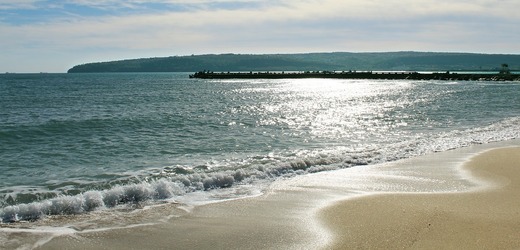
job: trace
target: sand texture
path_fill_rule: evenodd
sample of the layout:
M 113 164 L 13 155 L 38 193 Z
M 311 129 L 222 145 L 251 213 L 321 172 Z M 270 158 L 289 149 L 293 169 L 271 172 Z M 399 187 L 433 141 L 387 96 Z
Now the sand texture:
M 8 239 L 17 239 L 39 249 L 312 249 L 520 249 L 520 141 L 511 141 L 500 145 L 490 144 L 449 151 L 383 164 L 365 166 L 300 176 L 273 183 L 264 195 L 248 198 L 193 207 L 189 212 L 179 212 L 179 204 L 172 204 L 150 209 L 139 210 L 126 214 L 121 218 L 94 213 L 96 220 L 90 220 L 86 223 L 72 222 L 74 232 L 42 239 L 35 243 L 28 238 L 38 236 L 30 233 L 20 233 L 8 235 Z M 101 223 L 118 225 L 120 220 L 122 227 L 113 226 L 107 230 L 99 230 Z
M 341 202 L 324 210 L 322 216 L 334 233 L 334 242 L 327 248 L 334 249 L 520 249 L 520 147 L 490 150 L 473 158 L 464 166 L 476 177 L 490 183 L 490 187 L 472 192 L 440 194 L 388 194 L 374 195 Z

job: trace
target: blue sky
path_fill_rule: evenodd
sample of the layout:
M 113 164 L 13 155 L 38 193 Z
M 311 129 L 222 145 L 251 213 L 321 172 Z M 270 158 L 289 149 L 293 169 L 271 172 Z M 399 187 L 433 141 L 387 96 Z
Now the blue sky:
M 133 0 L 126 1 L 110 0 L 0 0 L 0 72 L 64 72 L 74 65 L 90 62 L 179 55 L 233 53 L 295 53 L 344 51 L 353 52 L 403 51 L 467 52 L 486 53 L 520 54 L 520 16 L 516 13 L 520 8 L 519 0 L 383 0 L 347 1 L 329 0 L 219 0 L 215 1 L 197 0 L 157 0 L 153 1 Z

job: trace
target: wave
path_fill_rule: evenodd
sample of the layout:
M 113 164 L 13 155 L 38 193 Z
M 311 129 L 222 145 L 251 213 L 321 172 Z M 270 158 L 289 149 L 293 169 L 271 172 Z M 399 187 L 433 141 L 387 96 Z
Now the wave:
M 34 221 L 50 215 L 73 215 L 86 213 L 101 209 L 109 209 L 121 207 L 130 208 L 155 203 L 159 201 L 174 201 L 180 197 L 189 193 L 223 189 L 246 184 L 255 184 L 263 180 L 273 181 L 280 178 L 287 178 L 303 174 L 392 161 L 407 158 L 479 144 L 515 139 L 520 138 L 520 117 L 514 117 L 483 127 L 439 133 L 435 137 L 418 135 L 414 138 L 384 145 L 366 145 L 360 148 L 341 147 L 311 151 L 307 150 L 294 153 L 294 157 L 285 159 L 281 158 L 274 159 L 270 156 L 260 157 L 238 166 L 223 168 L 195 167 L 168 167 L 140 182 L 113 186 L 104 190 L 91 190 L 75 195 L 64 195 L 53 198 L 26 204 L 15 204 L 0 209 L 0 223 L 10 223 L 20 221 Z

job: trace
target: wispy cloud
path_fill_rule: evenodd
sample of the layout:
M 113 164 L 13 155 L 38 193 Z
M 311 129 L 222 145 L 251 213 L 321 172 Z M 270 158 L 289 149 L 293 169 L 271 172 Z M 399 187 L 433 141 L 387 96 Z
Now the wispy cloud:
M 0 0 L 0 10 L 22 9 L 32 9 L 36 8 L 36 3 L 41 2 L 43 1 L 41 0 Z
M 203 0 L 121 1 L 116 0 L 16 1 L 0 1 L 0 10 L 5 14 L 0 23 L 0 46 L 13 61 L 22 53 L 43 54 L 54 53 L 63 55 L 52 59 L 65 61 L 100 60 L 146 56 L 165 56 L 177 54 L 220 53 L 230 52 L 239 53 L 271 53 L 325 51 L 378 51 L 401 50 L 456 51 L 509 53 L 520 51 L 520 46 L 516 41 L 520 40 L 520 17 L 515 13 L 520 7 L 520 1 L 512 0 L 493 1 L 485 0 L 421 0 L 371 0 L 359 1 L 313 0 L 282 0 L 278 1 L 236 0 L 207 1 Z M 25 12 L 20 9 L 35 11 L 41 15 L 32 15 L 23 22 L 17 22 L 16 17 L 20 18 Z M 0 61 L 0 70 L 12 64 Z M 52 60 L 47 57 L 39 60 Z

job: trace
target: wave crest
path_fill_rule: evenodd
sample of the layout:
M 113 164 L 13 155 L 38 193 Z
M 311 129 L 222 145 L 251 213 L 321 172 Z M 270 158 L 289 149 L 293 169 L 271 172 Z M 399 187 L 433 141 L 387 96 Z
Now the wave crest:
M 520 123 L 520 118 L 515 117 L 488 126 L 460 131 L 456 130 L 439 134 L 434 137 L 418 137 L 380 147 L 367 145 L 359 149 L 345 148 L 330 150 L 298 152 L 292 159 L 277 159 L 270 161 L 261 161 L 256 164 L 250 162 L 246 164 L 226 169 L 203 167 L 197 167 L 193 169 L 176 168 L 169 172 L 167 167 L 155 180 L 123 185 L 118 185 L 106 190 L 89 191 L 73 196 L 62 196 L 33 203 L 12 205 L 0 209 L 0 222 L 5 223 L 20 221 L 33 221 L 49 215 L 69 215 L 80 214 L 102 209 L 139 204 L 161 200 L 172 200 L 176 197 L 192 192 L 232 187 L 238 184 L 244 184 L 267 179 L 272 180 L 282 177 L 290 177 L 301 174 L 332 170 L 341 168 L 385 162 L 468 146 L 474 144 L 479 144 L 520 138 L 520 132 L 517 128 Z

